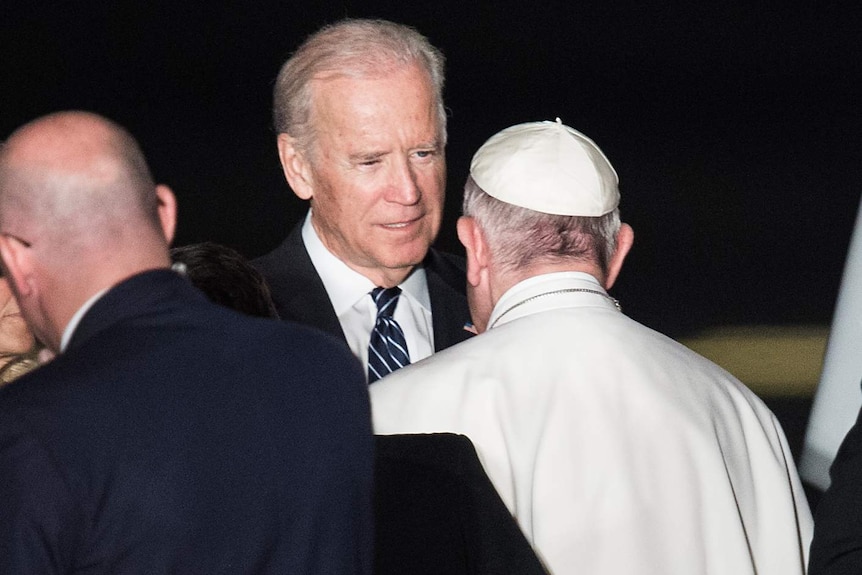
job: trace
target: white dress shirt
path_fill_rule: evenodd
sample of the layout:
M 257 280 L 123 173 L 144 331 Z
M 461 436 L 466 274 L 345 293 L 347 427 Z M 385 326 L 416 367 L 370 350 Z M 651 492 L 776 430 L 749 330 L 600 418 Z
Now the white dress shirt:
M 367 278 L 347 265 L 324 246 L 311 222 L 310 209 L 302 228 L 302 238 L 310 258 L 323 283 L 351 350 L 367 370 L 367 358 L 371 332 L 376 322 L 377 308 L 369 293 L 377 286 Z M 419 264 L 399 286 L 402 290 L 393 317 L 403 330 L 407 344 L 411 363 L 432 355 L 434 347 L 431 308 L 425 269 Z

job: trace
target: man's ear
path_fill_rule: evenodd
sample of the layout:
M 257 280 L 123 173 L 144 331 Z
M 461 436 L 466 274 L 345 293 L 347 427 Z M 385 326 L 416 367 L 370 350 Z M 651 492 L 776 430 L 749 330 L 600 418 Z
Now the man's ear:
M 487 272 L 489 261 L 489 256 L 487 244 L 483 233 L 474 218 L 467 216 L 461 216 L 457 222 L 457 234 L 459 239 L 465 248 L 467 261 L 467 280 L 470 285 L 475 287 L 481 282 L 483 274 Z
M 634 232 L 630 225 L 622 223 L 617 237 L 616 248 L 609 264 L 607 277 L 605 283 L 605 289 L 610 289 L 615 282 L 621 270 L 624 261 L 633 244 L 634 238 Z
M 16 296 L 20 298 L 31 296 L 34 291 L 33 272 L 33 264 L 31 248 L 16 238 L 0 233 L 0 258 L 2 258 L 6 277 L 10 283 Z
M 281 132 L 277 138 L 278 153 L 285 177 L 292 190 L 301 199 L 308 200 L 312 198 L 314 190 L 311 166 L 304 154 L 296 146 L 295 138 Z
M 177 204 L 175 196 L 169 187 L 160 184 L 156 186 L 157 204 L 158 213 L 164 235 L 169 246 L 172 243 L 175 233 L 177 213 Z

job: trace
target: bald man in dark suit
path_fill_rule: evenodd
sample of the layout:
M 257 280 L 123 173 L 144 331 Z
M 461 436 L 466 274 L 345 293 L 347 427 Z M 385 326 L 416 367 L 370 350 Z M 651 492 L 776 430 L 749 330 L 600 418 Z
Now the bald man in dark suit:
M 17 130 L 0 149 L 0 256 L 25 318 L 42 342 L 59 355 L 53 361 L 0 390 L 0 573 L 149 573 L 370 574 L 372 562 L 372 439 L 366 386 L 359 363 L 334 339 L 312 329 L 265 319 L 249 318 L 212 303 L 169 267 L 168 245 L 175 229 L 175 200 L 169 188 L 154 185 L 139 147 L 125 130 L 104 118 L 84 112 L 65 112 L 43 117 Z

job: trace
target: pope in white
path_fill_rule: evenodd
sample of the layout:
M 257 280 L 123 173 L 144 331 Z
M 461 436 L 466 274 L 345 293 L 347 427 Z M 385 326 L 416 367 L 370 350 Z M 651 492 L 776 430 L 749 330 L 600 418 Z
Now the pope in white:
M 370 386 L 375 431 L 381 434 L 452 431 L 470 436 L 490 478 L 551 574 L 785 575 L 804 574 L 812 528 L 811 515 L 782 430 L 774 415 L 753 393 L 724 370 L 672 340 L 626 317 L 608 293 L 634 240 L 632 228 L 620 223 L 618 178 L 609 161 L 590 139 L 557 121 L 521 124 L 502 131 L 486 142 L 473 157 L 457 232 L 467 251 L 469 300 L 478 336 L 395 373 Z

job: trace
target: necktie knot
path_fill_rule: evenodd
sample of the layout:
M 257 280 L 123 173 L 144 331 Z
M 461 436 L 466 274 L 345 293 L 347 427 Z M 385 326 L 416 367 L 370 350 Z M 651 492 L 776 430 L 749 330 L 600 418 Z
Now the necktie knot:
M 377 307 L 377 317 L 392 317 L 397 304 L 397 300 L 402 290 L 398 287 L 387 288 L 377 287 L 372 290 L 371 295 Z

